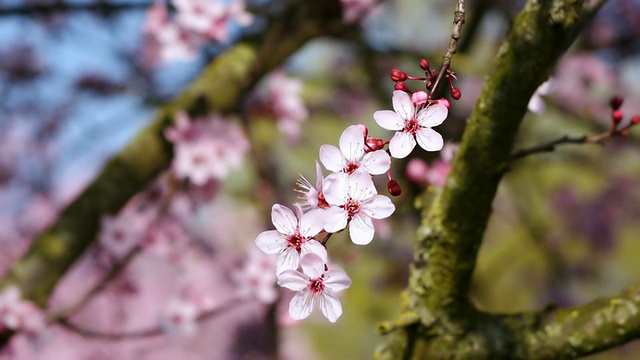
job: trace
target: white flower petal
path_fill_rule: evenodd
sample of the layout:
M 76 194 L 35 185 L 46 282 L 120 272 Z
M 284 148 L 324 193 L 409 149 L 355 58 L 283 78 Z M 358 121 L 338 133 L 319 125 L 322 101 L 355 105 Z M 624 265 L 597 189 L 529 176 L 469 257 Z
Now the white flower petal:
M 287 243 L 285 238 L 283 234 L 276 230 L 269 230 L 263 232 L 259 234 L 255 240 L 257 247 L 264 252 L 268 254 L 275 254 L 279 253 L 287 247 Z
M 368 216 L 375 219 L 383 219 L 388 217 L 395 211 L 395 207 L 391 200 L 387 197 L 382 195 L 376 195 L 373 200 L 367 203 L 362 205 L 361 210 Z
M 317 295 L 319 306 L 321 310 L 324 315 L 330 322 L 334 323 L 341 316 L 343 311 L 341 303 L 339 299 L 332 292 L 325 289 L 322 293 Z
M 309 283 L 309 277 L 295 270 L 285 270 L 277 274 L 277 283 L 281 286 L 289 289 L 295 291 L 301 291 L 308 287 Z
M 382 174 L 389 170 L 391 164 L 391 160 L 389 155 L 383 150 L 378 150 L 365 154 L 361 163 L 364 168 L 369 174 L 373 175 L 377 175 Z
M 325 274 L 325 278 L 324 285 L 328 288 L 334 292 L 342 291 L 350 287 L 352 283 L 351 279 L 344 270 L 337 268 L 330 268 Z
M 324 273 L 325 259 L 313 253 L 309 253 L 304 255 L 300 261 L 300 265 L 304 274 L 308 276 L 313 279 L 320 277 L 320 275 Z
M 399 115 L 405 120 L 410 120 L 414 118 L 415 112 L 415 108 L 413 103 L 410 97 L 406 92 L 399 90 L 395 90 L 392 97 L 392 100 L 394 111 Z
M 294 247 L 290 247 L 280 254 L 277 260 L 276 274 L 280 273 L 286 270 L 297 270 L 299 266 L 300 260 L 300 255 Z
M 359 170 L 351 174 L 351 175 L 348 179 L 348 193 L 349 197 L 359 202 L 367 200 L 374 197 L 377 193 L 377 191 L 371 177 L 368 173 L 364 171 Z
M 430 128 L 422 128 L 416 133 L 416 137 L 419 145 L 426 151 L 438 151 L 442 149 L 444 145 L 444 141 L 442 136 L 434 130 Z
M 370 217 L 364 216 L 360 214 L 356 214 L 352 219 L 349 224 L 349 231 L 350 237 L 353 243 L 359 245 L 364 245 L 369 244 L 372 240 L 374 236 L 375 231 Z
M 312 237 L 318 234 L 324 227 L 325 218 L 324 217 L 324 211 L 321 209 L 314 209 L 304 214 L 301 218 L 299 224 L 299 228 L 300 234 L 304 237 Z
M 297 293 L 292 299 L 289 306 L 289 314 L 292 318 L 296 320 L 300 320 L 305 318 L 309 316 L 315 306 L 316 300 L 317 297 L 313 297 L 311 290 L 304 290 L 304 291 Z
M 403 129 L 405 124 L 405 120 L 401 116 L 394 112 L 389 110 L 382 110 L 376 111 L 373 115 L 374 119 L 379 126 L 387 130 L 399 131 Z
M 331 205 L 338 205 L 336 206 L 344 205 L 348 194 L 348 175 L 344 173 L 333 173 L 326 177 L 323 183 L 323 194 L 326 201 Z
M 414 138 L 410 133 L 402 132 L 396 132 L 396 133 L 389 143 L 389 149 L 392 157 L 400 159 L 404 158 L 409 155 L 415 146 L 416 142 Z
M 359 162 L 364 154 L 365 153 L 364 146 L 364 136 L 362 130 L 356 125 L 351 125 L 343 132 L 340 138 L 339 143 L 340 149 L 342 153 L 348 162 Z
M 324 144 L 320 148 L 319 154 L 320 160 L 325 167 L 330 171 L 335 172 L 339 172 L 343 170 L 344 164 L 343 156 L 341 152 L 336 146 Z
M 333 233 L 338 232 L 346 227 L 348 214 L 346 210 L 343 209 L 336 206 L 332 206 L 329 208 L 325 208 L 325 217 L 324 228 L 326 232 Z
M 287 235 L 295 234 L 298 223 L 298 220 L 292 211 L 288 208 L 279 204 L 274 204 L 272 208 L 272 221 L 277 230 L 281 233 Z
M 434 127 L 442 124 L 446 118 L 448 114 L 448 109 L 443 104 L 436 103 L 420 111 L 417 115 L 417 120 L 420 125 L 424 127 Z
M 301 256 L 308 254 L 314 254 L 320 257 L 325 264 L 327 262 L 328 256 L 327 252 L 324 246 L 319 242 L 315 240 L 309 240 L 302 245 L 301 250 Z

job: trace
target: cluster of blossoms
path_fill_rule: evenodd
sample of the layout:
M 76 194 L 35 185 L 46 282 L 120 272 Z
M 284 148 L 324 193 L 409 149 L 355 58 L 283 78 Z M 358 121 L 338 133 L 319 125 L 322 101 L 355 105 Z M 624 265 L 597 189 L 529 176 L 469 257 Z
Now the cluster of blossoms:
M 371 176 L 388 174 L 388 191 L 396 197 L 402 191 L 390 174 L 391 158 L 405 158 L 418 145 L 426 151 L 440 151 L 444 144 L 442 136 L 431 128 L 443 123 L 448 114 L 448 100 L 431 100 L 426 92 L 408 93 L 408 89 L 396 89 L 392 95 L 393 111 L 381 110 L 373 114 L 376 123 L 385 129 L 396 132 L 389 141 L 370 136 L 365 125 L 351 125 L 343 132 L 339 140 L 339 147 L 324 144 L 319 149 L 320 162 L 332 173 L 325 177 L 320 166 L 316 161 L 317 179 L 315 185 L 303 177 L 298 183 L 301 203 L 295 204 L 295 211 L 279 204 L 273 205 L 271 217 L 275 229 L 261 232 L 255 240 L 257 247 L 268 254 L 278 254 L 276 273 L 278 285 L 297 291 L 289 306 L 289 314 L 294 319 L 305 319 L 317 306 L 332 323 L 336 321 L 342 313 L 342 305 L 335 294 L 351 286 L 351 280 L 345 272 L 329 263 L 325 246 L 330 236 L 347 228 L 352 242 L 358 245 L 367 245 L 373 240 L 375 233 L 373 219 L 385 219 L 392 215 L 396 208 L 388 196 L 379 195 Z M 388 152 L 383 148 L 388 144 Z
M 208 182 L 226 178 L 231 170 L 240 166 L 246 153 L 251 146 L 241 127 L 214 113 L 205 119 L 191 119 L 185 112 L 181 112 L 176 115 L 175 126 L 164 131 L 166 138 L 174 144 L 174 157 L 172 167 L 175 176 L 179 179 L 188 179 L 193 185 L 202 186 Z
M 177 60 L 192 60 L 197 54 L 199 47 L 207 41 L 212 41 L 222 43 L 229 39 L 230 27 L 234 25 L 247 26 L 253 22 L 253 16 L 245 10 L 245 6 L 242 0 L 225 1 L 221 0 L 171 0 L 171 4 L 176 10 L 176 15 L 170 20 L 168 14 L 167 5 L 160 1 L 156 1 L 148 10 L 144 31 L 148 41 L 147 45 L 148 57 L 166 62 Z
M 16 286 L 8 286 L 0 294 L 0 330 L 20 331 L 28 334 L 35 335 L 45 328 L 46 323 L 44 315 L 36 305 L 29 301 L 22 299 L 20 291 Z
M 299 138 L 301 131 L 301 123 L 308 118 L 309 112 L 301 98 L 302 82 L 298 79 L 288 76 L 282 71 L 275 71 L 268 77 L 266 85 L 266 94 L 264 97 L 264 102 L 275 116 L 277 120 L 278 129 L 282 132 L 289 141 L 294 141 Z

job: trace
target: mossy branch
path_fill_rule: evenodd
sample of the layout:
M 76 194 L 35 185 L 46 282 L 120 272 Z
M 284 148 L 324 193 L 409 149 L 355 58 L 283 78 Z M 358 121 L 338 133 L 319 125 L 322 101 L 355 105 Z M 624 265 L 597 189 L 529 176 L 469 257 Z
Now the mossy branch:
M 410 324 L 393 333 L 388 342 L 378 349 L 377 357 L 383 359 L 419 358 L 493 359 L 508 356 L 519 343 L 504 330 L 505 326 L 502 322 L 491 321 L 491 316 L 477 312 L 469 302 L 467 296 L 479 248 L 492 208 L 492 202 L 502 176 L 508 171 L 513 144 L 529 100 L 536 88 L 546 79 L 557 60 L 568 48 L 597 9 L 587 8 L 580 0 L 530 0 L 516 17 L 495 59 L 473 112 L 467 122 L 460 149 L 444 188 L 428 209 L 423 209 L 414 262 L 410 267 L 409 285 L 400 318 L 416 319 L 416 323 Z
M 282 16 L 286 20 L 274 22 L 266 33 L 246 43 L 237 45 L 218 57 L 206 68 L 198 79 L 174 102 L 160 108 L 151 124 L 137 134 L 127 147 L 108 162 L 100 174 L 86 190 L 62 212 L 56 223 L 48 230 L 36 238 L 30 249 L 12 267 L 0 282 L 2 287 L 12 284 L 19 286 L 24 297 L 44 307 L 54 287 L 67 270 L 92 242 L 98 233 L 101 216 L 108 214 L 116 214 L 131 197 L 143 189 L 162 171 L 169 167 L 172 157 L 172 148 L 163 135 L 163 130 L 172 124 L 174 116 L 178 111 L 185 110 L 192 114 L 202 114 L 210 112 L 232 112 L 240 107 L 245 93 L 264 75 L 281 64 L 295 51 L 312 38 L 326 34 L 340 22 L 340 6 L 337 0 L 319 2 L 299 1 L 290 1 Z

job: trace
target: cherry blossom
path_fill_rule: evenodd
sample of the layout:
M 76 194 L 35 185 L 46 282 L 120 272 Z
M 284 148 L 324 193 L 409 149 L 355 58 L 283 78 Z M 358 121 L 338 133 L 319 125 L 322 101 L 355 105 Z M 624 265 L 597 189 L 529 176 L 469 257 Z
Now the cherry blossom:
M 181 298 L 172 298 L 167 304 L 162 314 L 161 315 L 160 322 L 165 331 L 169 333 L 175 333 L 188 336 L 194 335 L 197 329 L 197 318 L 200 314 L 200 310 L 196 304 Z
M 342 134 L 339 141 L 340 149 L 332 145 L 321 145 L 319 154 L 320 160 L 327 169 L 334 172 L 342 172 L 351 174 L 360 168 L 364 169 L 368 173 L 372 175 L 382 174 L 389 170 L 391 161 L 389 156 L 384 150 L 378 150 L 366 153 L 365 148 L 365 138 L 361 129 L 358 125 L 351 125 Z
M 301 98 L 302 82 L 295 78 L 287 76 L 281 71 L 275 71 L 269 77 L 267 83 L 267 91 L 268 89 L 267 101 L 271 106 L 276 117 L 279 130 L 290 140 L 298 140 L 301 130 L 301 123 L 308 118 L 309 112 Z
M 262 232 L 255 240 L 257 247 L 266 253 L 271 254 L 280 254 L 277 263 L 277 273 L 287 269 L 298 269 L 300 258 L 307 253 L 323 254 L 326 259 L 326 251 L 323 245 L 316 241 L 314 237 L 323 230 L 324 218 L 324 213 L 322 209 L 316 209 L 308 212 L 301 216 L 299 222 L 291 209 L 276 203 L 272 208 L 272 221 L 276 229 Z
M 343 173 L 333 173 L 326 178 L 324 184 L 324 193 L 326 201 L 332 206 L 325 211 L 325 231 L 334 232 L 344 229 L 349 223 L 349 232 L 352 242 L 359 245 L 365 245 L 371 242 L 374 236 L 375 230 L 371 220 L 387 218 L 395 211 L 395 207 L 389 198 L 378 194 L 370 176 L 365 171 L 357 171 L 349 176 Z
M 322 192 L 322 187 L 323 177 L 322 170 L 319 163 L 316 160 L 316 182 L 315 186 L 311 184 L 311 182 L 301 175 L 301 179 L 298 179 L 297 183 L 298 189 L 293 190 L 299 193 L 298 199 L 305 200 L 301 203 L 296 204 L 306 210 L 320 208 L 324 208 L 329 206 L 324 199 L 324 195 Z
M 528 104 L 528 110 L 535 114 L 540 115 L 544 113 L 546 109 L 545 103 L 542 97 L 550 94 L 553 88 L 554 84 L 554 79 L 550 78 L 539 86 L 534 93 L 531 98 Z
M 4 328 L 16 331 L 23 331 L 29 334 L 35 334 L 43 330 L 46 324 L 44 314 L 36 305 L 29 301 L 22 299 L 20 289 L 15 286 L 9 286 L 2 290 L 0 294 L 0 328 Z
M 391 155 L 396 158 L 405 158 L 413 149 L 417 142 L 425 151 L 438 151 L 442 149 L 444 142 L 442 136 L 431 128 L 441 124 L 446 118 L 448 114 L 448 109 L 440 103 L 435 103 L 426 107 L 421 109 L 415 107 L 409 95 L 403 91 L 397 90 L 393 92 L 392 100 L 394 111 L 386 110 L 376 111 L 373 116 L 376 122 L 384 129 L 397 131 L 389 143 L 389 148 Z
M 278 284 L 284 287 L 298 292 L 291 301 L 289 307 L 289 313 L 292 318 L 299 320 L 308 317 L 315 307 L 319 307 L 323 314 L 330 321 L 335 323 L 342 314 L 342 305 L 336 294 L 336 293 L 351 287 L 351 280 L 347 274 L 341 269 L 329 268 L 325 260 L 316 254 L 310 253 L 302 257 L 300 264 L 302 272 L 295 270 L 286 270 L 278 275 Z
M 178 178 L 188 178 L 194 185 L 203 186 L 211 179 L 220 180 L 226 178 L 231 170 L 238 167 L 242 164 L 243 158 L 250 146 L 249 142 L 240 127 L 216 114 L 212 114 L 208 118 L 192 121 L 186 113 L 178 113 L 176 117 L 176 122 L 175 126 L 166 130 L 165 135 L 175 145 L 174 150 L 173 171 Z
M 145 234 L 146 226 L 149 222 L 148 214 L 143 214 L 131 210 L 123 211 L 118 217 L 108 216 L 104 216 L 101 221 L 101 231 L 99 237 L 100 244 L 108 253 L 116 258 L 120 258 L 124 256 L 136 246 L 141 244 Z
M 278 295 L 275 287 L 276 281 L 276 263 L 272 257 L 265 254 L 252 247 L 249 252 L 248 257 L 243 268 L 239 271 L 233 274 L 234 278 L 240 284 L 239 295 L 246 297 L 252 297 L 257 299 L 263 303 L 269 304 L 274 302 Z

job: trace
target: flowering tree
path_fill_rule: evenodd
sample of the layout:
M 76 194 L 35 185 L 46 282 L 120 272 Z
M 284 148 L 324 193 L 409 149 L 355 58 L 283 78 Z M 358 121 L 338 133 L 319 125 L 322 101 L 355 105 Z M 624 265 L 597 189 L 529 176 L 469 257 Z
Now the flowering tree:
M 486 304 L 482 284 L 479 254 L 495 208 L 501 213 L 500 184 L 528 158 L 567 144 L 612 143 L 617 139 L 633 148 L 633 128 L 640 120 L 619 96 L 575 94 L 583 84 L 566 74 L 584 67 L 593 84 L 606 77 L 595 62 L 564 65 L 560 58 L 587 28 L 606 1 L 531 0 L 513 17 L 476 99 L 463 71 L 454 71 L 454 54 L 462 50 L 461 68 L 472 67 L 469 45 L 490 5 L 476 0 L 469 21 L 464 0 L 451 5 L 453 25 L 441 63 L 414 56 L 422 75 L 416 76 L 383 62 L 384 51 L 363 41 L 367 21 L 384 19 L 387 4 L 366 0 L 245 2 L 240 1 L 178 0 L 143 5 L 146 13 L 134 67 L 149 89 L 155 88 L 152 75 L 163 64 L 197 59 L 201 51 L 207 53 L 205 68 L 174 100 L 163 96 L 153 119 L 76 195 L 51 208 L 46 221 L 23 232 L 25 251 L 6 261 L 0 296 L 1 332 L 7 358 L 37 358 L 64 347 L 77 349 L 69 358 L 96 356 L 95 349 L 118 342 L 121 356 L 182 358 L 191 352 L 194 358 L 299 357 L 305 345 L 292 341 L 293 350 L 283 350 L 282 330 L 310 317 L 316 308 L 332 323 L 353 321 L 340 298 L 365 280 L 353 268 L 373 269 L 387 257 L 405 290 L 392 286 L 395 320 L 382 322 L 389 314 L 374 319 L 381 334 L 375 355 L 379 359 L 416 359 L 575 358 L 620 346 L 636 338 L 640 328 L 638 287 L 580 304 L 566 299 L 567 274 L 579 275 L 561 249 L 541 239 L 552 238 L 536 224 L 530 231 L 551 260 L 550 292 L 535 301 L 554 304 L 502 310 Z M 322 125 L 313 132 L 314 114 L 326 111 L 318 102 L 308 107 L 302 99 L 304 84 L 282 69 L 301 48 L 320 37 L 354 41 L 365 60 L 375 58 L 385 65 L 367 64 L 370 81 L 380 81 L 379 100 L 363 121 L 340 123 L 341 135 L 331 144 L 316 144 Z M 547 114 L 549 102 L 557 113 L 606 121 L 586 135 L 533 136 L 522 145 L 523 121 L 528 113 Z M 287 163 L 296 154 L 283 154 L 278 148 L 296 143 L 315 157 L 316 180 L 298 179 L 298 202 L 292 205 Z M 130 11 L 140 4 L 57 4 L 4 8 L 5 16 L 82 10 Z M 603 227 L 609 232 L 614 219 L 605 218 L 606 225 L 589 228 L 568 217 L 565 222 L 586 233 L 591 254 L 605 253 Z M 105 96 L 128 88 L 93 74 L 76 82 L 78 88 Z M 600 219 L 608 214 L 593 214 L 570 193 L 559 193 L 556 206 L 577 217 Z M 537 223 L 526 189 L 508 202 L 525 224 Z M 594 200 L 593 209 L 615 196 L 637 200 L 633 186 L 622 183 Z M 373 266 L 359 253 L 386 242 Z M 7 75 L 35 78 L 38 67 L 33 60 L 26 71 L 6 70 Z M 17 166 L 5 155 L 5 172 L 19 180 Z M 372 303 L 383 291 L 373 285 L 363 297 Z M 5 113 L 22 116 L 26 106 L 9 104 Z M 408 250 L 398 243 L 406 236 L 410 255 L 393 258 L 393 253 Z M 606 209 L 625 206 L 622 200 L 606 203 Z M 381 72 L 390 74 L 392 84 L 381 82 Z M 356 91 L 346 103 L 366 97 Z

